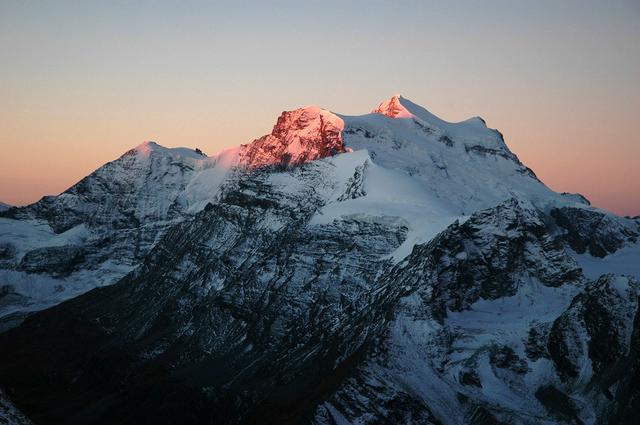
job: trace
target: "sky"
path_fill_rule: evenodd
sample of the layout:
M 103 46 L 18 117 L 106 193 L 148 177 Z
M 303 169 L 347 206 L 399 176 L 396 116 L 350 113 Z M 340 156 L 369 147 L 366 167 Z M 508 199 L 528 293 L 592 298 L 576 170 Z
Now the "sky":
M 0 1 L 0 201 L 19 206 L 33 202 L 45 194 L 58 194 L 87 174 L 147 139 L 168 147 L 197 147 L 210 154 L 268 134 L 281 111 L 313 104 L 345 115 L 368 113 L 379 103 L 397 92 L 447 121 L 460 121 L 477 114 L 504 134 L 507 144 L 552 190 L 583 193 L 597 206 L 625 215 L 640 215 L 640 0 L 600 1 L 374 1 L 144 1 Z

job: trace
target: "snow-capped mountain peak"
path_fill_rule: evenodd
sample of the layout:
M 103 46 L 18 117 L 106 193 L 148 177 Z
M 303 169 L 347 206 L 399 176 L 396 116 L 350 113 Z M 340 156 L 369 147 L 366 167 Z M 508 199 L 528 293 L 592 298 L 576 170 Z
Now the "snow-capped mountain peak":
M 396 94 L 389 99 L 380 103 L 377 108 L 372 111 L 372 113 L 385 115 L 390 118 L 399 119 L 411 119 L 438 131 L 464 137 L 477 137 L 484 134 L 490 134 L 494 138 L 501 138 L 498 133 L 494 130 L 487 128 L 485 120 L 478 116 L 473 117 L 460 122 L 449 122 L 440 118 L 423 107 L 400 95 Z
M 157 148 L 163 148 L 155 142 L 153 141 L 146 141 L 134 148 L 137 153 L 149 155 L 152 151 L 159 149 Z
M 277 423 L 349 424 L 394 423 L 491 424 L 604 423 L 640 396 L 629 392 L 640 372 L 639 283 L 631 278 L 599 274 L 622 271 L 640 277 L 637 260 L 640 220 L 624 219 L 593 208 L 583 198 L 552 192 L 510 151 L 499 132 L 488 128 L 479 117 L 451 124 L 401 96 L 395 96 L 368 115 L 344 116 L 313 106 L 282 112 L 269 135 L 209 157 L 200 151 L 145 142 L 103 166 L 61 194 L 0 213 L 0 374 L 17 406 L 46 423 L 92 423 L 166 422 Z M 28 318 L 20 328 L 2 334 L 32 313 L 102 285 L 110 285 Z M 291 406 L 303 406 L 291 417 Z
M 344 127 L 344 121 L 334 113 L 315 106 L 309 106 L 295 110 L 283 112 L 278 119 L 271 133 L 255 140 L 251 143 L 242 147 L 242 163 L 250 168 L 255 168 L 277 164 L 298 164 L 334 155 L 345 151 L 342 141 L 342 131 Z
M 153 154 L 166 155 L 176 157 L 189 158 L 197 160 L 202 160 L 207 158 L 207 155 L 200 150 L 183 147 L 169 148 L 163 146 L 154 141 L 146 141 L 125 153 L 125 155 L 134 155 L 142 157 L 148 157 Z
M 395 94 L 389 99 L 380 103 L 377 108 L 371 112 L 381 114 L 392 118 L 412 118 L 415 116 L 402 104 L 401 99 L 406 100 L 399 94 Z

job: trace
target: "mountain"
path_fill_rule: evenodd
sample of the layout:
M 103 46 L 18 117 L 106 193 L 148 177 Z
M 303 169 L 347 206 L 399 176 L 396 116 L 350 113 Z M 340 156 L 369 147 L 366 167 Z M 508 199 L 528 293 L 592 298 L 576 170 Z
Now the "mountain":
M 509 149 L 500 133 L 478 118 L 449 124 L 401 96 L 395 96 L 364 116 L 345 116 L 311 106 L 283 113 L 269 135 L 211 157 L 187 148 L 169 149 L 147 142 L 101 168 L 59 196 L 5 212 L 0 220 L 4 288 L 1 302 L 6 332 L 0 334 L 0 387 L 34 423 L 303 423 L 326 424 L 413 423 L 475 424 L 506 423 L 631 423 L 640 409 L 639 370 L 640 221 L 593 208 L 582 196 L 551 192 Z M 45 311 L 32 311 L 72 298 Z
M 130 271 L 157 241 L 165 229 L 189 216 L 192 210 L 204 207 L 184 195 L 188 184 L 201 202 L 215 195 L 216 181 L 223 177 L 216 174 L 217 168 L 227 160 L 225 153 L 209 158 L 189 149 L 167 149 L 150 141 L 127 152 L 116 160 L 106 164 L 58 196 L 46 196 L 36 203 L 22 208 L 12 208 L 2 213 L 0 220 L 0 276 L 4 285 L 4 290 L 15 301 L 2 303 L 1 314 L 9 324 L 21 318 L 25 312 L 41 309 L 99 286 L 112 283 Z
M 232 180 L 239 166 L 245 170 L 288 163 L 294 164 L 323 157 L 342 150 L 340 120 L 334 115 L 313 107 L 282 113 L 271 133 L 247 145 L 226 150 L 209 158 L 198 150 L 183 148 L 165 148 L 154 142 L 146 142 L 127 152 L 114 161 L 106 164 L 58 196 L 48 196 L 29 206 L 0 212 L 0 278 L 5 296 L 0 305 L 0 330 L 16 325 L 30 312 L 42 309 L 97 287 L 113 283 L 132 270 L 169 227 L 190 217 L 217 199 L 219 188 L 225 180 Z

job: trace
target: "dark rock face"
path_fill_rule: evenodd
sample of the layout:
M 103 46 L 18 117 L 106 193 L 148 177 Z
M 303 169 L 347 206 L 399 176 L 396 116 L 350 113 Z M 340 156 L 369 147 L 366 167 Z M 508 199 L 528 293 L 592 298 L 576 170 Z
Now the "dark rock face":
M 475 370 L 471 369 L 465 371 L 461 373 L 459 379 L 462 385 L 469 385 L 477 387 L 482 387 L 482 384 L 480 378 Z
M 616 378 L 620 378 L 615 393 L 615 406 L 609 410 L 607 419 L 613 424 L 634 424 L 637 420 L 640 414 L 640 313 L 635 316 L 629 351 L 627 358 L 620 365 L 618 375 L 612 375 Z
M 603 257 L 616 251 L 629 242 L 635 243 L 640 233 L 640 227 L 631 220 L 613 216 L 593 209 L 569 207 L 554 208 L 550 214 L 564 231 L 561 237 L 574 250 L 578 253 L 583 253 L 587 252 L 596 257 Z
M 16 249 L 15 249 L 14 245 L 9 242 L 2 242 L 0 245 L 0 267 L 9 267 L 13 265 L 16 253 Z
M 302 182 L 296 191 L 282 192 L 270 182 L 270 171 L 242 174 L 223 190 L 219 203 L 210 204 L 194 218 L 171 228 L 138 268 L 116 285 L 99 289 L 28 318 L 21 327 L 0 335 L 0 373 L 9 396 L 38 423 L 201 423 L 205 418 L 220 423 L 334 423 L 338 418 L 365 423 L 530 423 L 525 413 L 513 413 L 486 396 L 486 381 L 515 392 L 534 411 L 546 408 L 549 419 L 579 422 L 585 405 L 573 399 L 584 362 L 591 362 L 593 373 L 585 378 L 593 383 L 592 400 L 619 399 L 623 402 L 596 411 L 597 418 L 628 414 L 635 392 L 631 378 L 620 375 L 621 364 L 633 365 L 637 356 L 632 318 L 637 317 L 637 282 L 611 274 L 585 286 L 580 269 L 551 236 L 539 211 L 517 199 L 475 214 L 462 224 L 455 223 L 427 244 L 416 246 L 407 259 L 394 266 L 386 258 L 408 237 L 406 223 L 390 216 L 364 220 L 343 218 L 321 226 L 309 221 L 324 201 L 318 190 L 328 183 L 322 167 L 312 163 L 281 174 Z M 473 314 L 475 303 L 512 299 L 527 285 L 538 285 L 536 291 L 578 291 L 572 302 L 551 322 L 523 322 L 517 327 L 522 349 L 516 339 L 508 344 L 482 337 L 468 320 L 458 321 L 456 314 Z M 540 361 L 552 362 L 560 381 L 528 389 L 525 379 Z M 460 351 L 469 338 L 484 342 Z M 355 187 L 363 170 L 356 170 L 349 187 Z M 500 311 L 490 316 L 500 324 Z M 49 347 L 44 357 L 41 346 Z
M 589 338 L 588 353 L 595 373 L 601 373 L 607 366 L 615 363 L 627 354 L 629 343 L 629 337 L 632 331 L 632 318 L 636 315 L 637 308 L 638 286 L 626 287 L 630 283 L 626 278 L 620 277 L 609 278 L 603 277 L 597 281 L 594 289 L 589 288 L 583 303 L 583 316 Z M 630 290 L 629 294 L 620 293 L 619 288 L 615 288 L 616 280 L 625 281 L 619 285 L 625 285 L 622 291 Z
M 525 344 L 525 353 L 530 359 L 535 361 L 544 358 L 548 358 L 549 356 L 547 349 L 547 339 L 549 332 L 549 326 L 544 325 L 533 326 L 529 329 L 526 343 Z
M 0 423 L 6 425 L 32 425 L 32 422 L 17 409 L 10 400 L 6 397 L 2 391 L 0 391 Z
M 585 330 L 584 329 L 576 316 L 579 311 L 573 310 L 564 314 L 555 320 L 549 336 L 547 346 L 549 354 L 555 365 L 556 370 L 561 379 L 566 380 L 578 377 L 579 368 L 576 359 L 582 359 L 585 355 L 581 333 Z
M 399 393 L 394 393 L 391 398 L 382 400 L 379 404 L 362 403 L 367 399 L 353 399 L 345 397 L 339 400 L 334 402 L 340 409 L 348 414 L 357 417 L 367 412 L 374 410 L 385 413 L 384 419 L 377 423 L 402 424 L 409 424 L 414 423 L 428 425 L 441 425 L 442 423 L 421 402 L 410 395 L 401 392 Z M 315 420 L 321 423 L 336 423 L 334 405 L 321 405 L 318 410 Z M 383 387 L 372 387 L 371 392 L 375 394 L 386 391 Z
M 578 409 L 570 398 L 552 385 L 547 385 L 539 388 L 535 393 L 536 397 L 545 407 L 553 415 L 559 419 L 565 421 L 572 423 L 580 424 L 584 423 L 577 417 Z
M 450 147 L 451 147 L 455 144 L 454 143 L 449 137 L 445 135 L 446 136 L 442 136 L 437 140 L 439 141 Z
M 4 260 L 11 259 L 14 257 L 15 253 L 15 248 L 12 244 L 7 242 L 4 242 L 0 244 L 0 260 Z
M 31 273 L 47 272 L 55 276 L 64 276 L 68 275 L 80 266 L 84 260 L 85 256 L 83 248 L 77 246 L 65 245 L 67 246 L 46 247 L 35 249 L 26 253 L 22 258 L 17 269 Z
M 0 286 L 0 307 L 11 306 L 27 306 L 29 303 L 28 298 L 15 292 L 15 289 L 12 285 L 4 284 Z M 28 314 L 19 312 L 13 312 L 13 313 L 5 316 L 0 319 L 0 333 L 18 325 L 24 318 Z
M 509 393 L 517 394 L 523 391 L 525 375 L 532 373 L 532 363 L 508 344 L 490 343 L 491 337 L 484 337 L 473 321 L 451 322 L 452 316 L 472 309 L 473 304 L 481 300 L 496 302 L 514 296 L 533 279 L 536 285 L 562 291 L 565 286 L 581 285 L 584 280 L 577 264 L 550 235 L 539 212 L 526 203 L 511 200 L 496 207 L 474 214 L 463 224 L 455 223 L 427 244 L 416 246 L 408 258 L 382 276 L 381 281 L 398 289 L 397 300 L 388 329 L 370 347 L 364 360 L 349 379 L 317 411 L 316 424 L 331 424 L 337 416 L 326 413 L 335 408 L 350 423 L 385 423 L 388 412 L 375 408 L 401 395 L 416 400 L 410 406 L 398 407 L 393 414 L 406 418 L 430 415 L 447 423 L 534 423 L 525 414 L 505 413 L 505 406 L 492 400 L 492 392 L 486 389 L 483 379 L 489 379 L 493 390 L 499 381 Z M 547 357 L 545 343 L 550 325 L 523 321 L 523 335 L 532 335 L 524 350 L 538 359 Z M 532 403 L 532 413 L 544 408 L 536 403 L 535 388 L 531 388 L 521 403 Z M 489 327 L 504 321 L 497 310 Z M 460 348 L 470 339 L 476 338 L 468 350 Z M 535 325 L 535 331 L 526 331 L 530 325 Z
M 435 279 L 432 298 L 437 304 L 437 317 L 445 317 L 447 309 L 453 311 L 461 311 L 479 299 L 494 299 L 514 295 L 522 281 L 522 274 L 536 277 L 543 285 L 558 286 L 568 282 L 578 282 L 582 277 L 581 270 L 572 258 L 566 254 L 560 243 L 554 241 L 547 231 L 539 213 L 529 205 L 515 199 L 493 208 L 478 212 L 462 224 L 455 223 L 428 244 L 416 247 L 407 261 L 406 272 L 409 279 L 419 277 L 424 280 L 421 285 L 430 286 L 430 279 Z M 414 287 L 418 282 L 407 282 Z
M 278 119 L 271 133 L 255 140 L 250 144 L 243 147 L 241 154 L 243 164 L 251 168 L 259 168 L 268 166 L 285 165 L 283 166 L 297 165 L 314 160 L 328 157 L 345 151 L 342 141 L 342 130 L 344 125 L 341 119 L 329 112 L 315 107 L 310 107 L 291 111 L 285 111 Z
M 465 419 L 469 424 L 478 425 L 501 425 L 505 422 L 500 421 L 490 412 L 485 408 L 481 406 L 476 406 L 472 411 L 470 415 Z
M 596 281 L 590 283 L 581 294 L 575 297 L 569 308 L 555 320 L 550 334 L 548 348 L 559 376 L 570 389 L 573 382 L 589 381 L 590 400 L 599 400 L 600 408 L 598 415 L 602 423 L 621 424 L 635 423 L 636 415 L 640 410 L 637 367 L 640 356 L 640 313 L 638 309 L 640 290 L 640 284 L 634 279 L 625 276 L 605 275 Z
M 606 275 L 585 287 L 585 291 L 574 298 L 570 308 L 554 321 L 550 334 L 547 347 L 560 377 L 565 380 L 578 378 L 580 371 L 584 369 L 583 364 L 588 361 L 595 376 L 605 374 L 627 355 L 633 330 L 633 321 L 637 313 L 638 301 L 638 283 L 630 278 L 611 275 Z
M 505 346 L 493 346 L 488 357 L 491 365 L 497 368 L 510 370 L 518 374 L 526 374 L 528 370 L 527 363 L 517 355 L 511 347 Z
M 338 201 L 342 201 L 350 199 L 355 199 L 361 197 L 366 196 L 366 192 L 364 188 L 364 183 L 366 175 L 367 170 L 369 166 L 369 162 L 367 160 L 363 165 L 356 167 L 355 171 L 352 177 L 350 177 L 347 184 L 347 188 L 343 194 L 338 198 Z
M 500 156 L 508 160 L 515 162 L 519 167 L 518 172 L 529 176 L 537 180 L 539 180 L 536 175 L 531 169 L 527 167 L 521 162 L 517 156 L 507 149 L 493 149 L 480 145 L 474 145 L 470 146 L 465 146 L 466 152 L 484 156 Z
M 323 203 L 314 193 L 319 181 L 308 175 L 318 171 L 312 165 L 291 172 L 307 174 L 309 183 L 295 193 L 276 193 L 267 180 L 268 174 L 255 173 L 226 190 L 221 201 L 199 214 L 194 220 L 171 229 L 139 269 L 114 286 L 95 291 L 28 319 L 21 328 L 0 337 L 13 341 L 13 348 L 32 354 L 16 357 L 4 351 L 2 371 L 6 384 L 33 415 L 48 422 L 78 422 L 111 423 L 117 411 L 130 423 L 144 420 L 173 418 L 189 424 L 184 397 L 202 401 L 188 404 L 196 422 L 206 415 L 212 415 L 222 422 L 237 420 L 250 423 L 268 412 L 271 418 L 297 418 L 305 411 L 296 411 L 319 397 L 317 385 L 329 386 L 364 346 L 383 326 L 389 300 L 387 292 L 379 289 L 375 279 L 386 262 L 385 257 L 402 243 L 408 232 L 403 222 L 391 218 L 369 221 L 339 220 L 322 227 L 307 224 L 310 216 Z M 33 350 L 44 344 L 49 347 L 66 347 L 24 376 L 19 370 L 37 355 Z M 57 379 L 33 386 L 31 382 L 51 367 L 57 370 Z M 80 415 L 64 394 L 74 393 L 86 408 Z M 40 332 L 40 319 L 53 323 L 46 333 Z M 166 407 L 150 413 L 143 406 L 147 403 Z M 98 401 L 106 397 L 112 400 L 105 412 Z M 164 398 L 180 389 L 172 403 Z M 57 392 L 61 397 L 43 397 Z M 28 387 L 30 396 L 21 398 Z M 163 387 L 170 393 L 156 393 Z

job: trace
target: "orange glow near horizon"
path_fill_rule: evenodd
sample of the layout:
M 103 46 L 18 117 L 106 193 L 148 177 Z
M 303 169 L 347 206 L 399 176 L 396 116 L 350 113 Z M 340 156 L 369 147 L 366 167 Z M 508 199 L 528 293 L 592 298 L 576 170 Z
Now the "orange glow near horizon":
M 201 149 L 211 155 L 224 148 L 249 142 L 258 137 L 269 132 L 281 110 L 273 107 L 272 122 L 268 124 L 263 113 L 259 119 L 236 123 L 237 128 L 217 126 L 215 122 L 194 126 L 188 131 L 176 122 L 160 119 L 148 123 L 122 117 L 112 124 L 90 117 L 76 121 L 62 117 L 47 119 L 41 116 L 37 125 L 32 125 L 28 117 L 13 122 L 13 133 L 2 131 L 2 146 L 11 146 L 10 154 L 0 157 L 0 201 L 15 205 L 25 205 L 36 201 L 45 195 L 60 193 L 103 164 L 115 159 L 145 139 L 150 139 L 142 127 L 156 127 L 159 131 L 152 135 L 154 140 L 166 147 L 184 146 Z M 640 168 L 635 164 L 640 155 L 640 141 L 634 132 L 619 125 L 601 128 L 595 120 L 578 114 L 554 121 L 535 111 L 514 115 L 510 110 L 524 110 L 514 107 L 482 112 L 490 127 L 498 128 L 505 136 L 508 146 L 553 190 L 582 193 L 596 205 L 623 215 L 640 215 Z M 476 114 L 459 115 L 453 120 L 450 114 L 439 114 L 437 109 L 430 110 L 444 119 L 458 121 Z M 609 144 L 606 140 L 629 140 L 627 144 Z M 420 105 L 425 103 L 414 97 L 406 96 Z M 361 113 L 366 113 L 372 107 L 363 107 Z
M 472 1 L 462 7 L 436 2 L 407 0 L 403 7 L 388 2 L 342 2 L 326 0 L 321 4 L 231 4 L 203 3 L 188 7 L 180 2 L 160 1 L 110 4 L 106 2 L 0 2 L 0 180 L 0 201 L 15 205 L 29 204 L 48 194 L 58 194 L 100 166 L 148 139 L 167 147 L 196 147 L 209 154 L 250 141 L 270 132 L 281 111 L 313 104 L 347 115 L 363 115 L 397 92 L 443 119 L 456 122 L 479 115 L 504 134 L 508 147 L 553 190 L 582 193 L 595 205 L 623 215 L 640 215 L 640 132 L 637 128 L 640 108 L 640 4 L 625 0 L 611 4 L 589 0 L 576 3 L 545 0 L 537 2 Z

